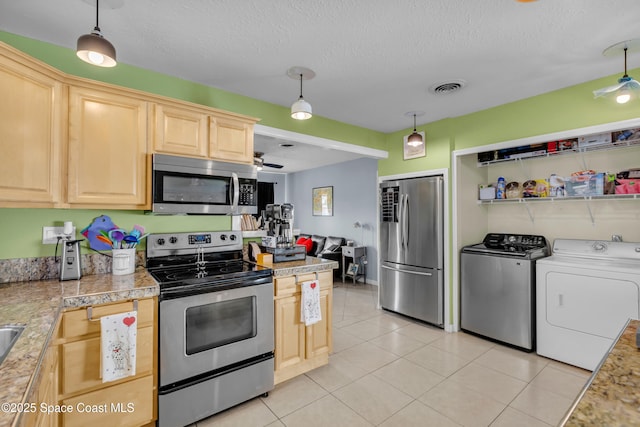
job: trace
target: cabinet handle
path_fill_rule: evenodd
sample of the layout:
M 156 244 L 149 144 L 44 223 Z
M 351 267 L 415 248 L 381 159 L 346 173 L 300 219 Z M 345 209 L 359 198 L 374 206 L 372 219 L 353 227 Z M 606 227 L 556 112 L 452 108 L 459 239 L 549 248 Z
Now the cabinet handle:
M 295 273 L 294 278 L 296 285 L 300 285 L 304 282 L 300 282 L 297 273 L 296 275 Z M 319 280 L 319 276 L 318 272 L 314 272 L 316 281 Z
M 92 321 L 93 322 L 101 320 L 99 319 L 93 319 L 92 316 L 93 315 L 92 311 L 93 307 L 92 306 L 88 306 L 90 307 L 87 307 L 87 317 L 88 321 Z M 133 310 L 131 311 L 137 311 L 138 309 L 138 300 L 133 300 Z
M 563 305 L 563 294 L 559 294 L 558 297 L 559 302 L 559 306 L 562 307 Z

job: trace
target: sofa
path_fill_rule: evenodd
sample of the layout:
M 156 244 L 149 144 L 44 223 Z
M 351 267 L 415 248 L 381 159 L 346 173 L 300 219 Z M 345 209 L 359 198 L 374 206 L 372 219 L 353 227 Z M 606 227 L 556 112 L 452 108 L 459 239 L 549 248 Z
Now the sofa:
M 334 270 L 334 276 L 340 276 L 342 271 L 342 252 L 341 247 L 347 244 L 344 237 L 324 236 L 312 234 L 300 234 L 297 239 L 297 244 L 301 244 L 307 246 L 307 255 L 327 259 L 338 262 L 339 268 Z M 310 240 L 311 244 L 307 241 Z

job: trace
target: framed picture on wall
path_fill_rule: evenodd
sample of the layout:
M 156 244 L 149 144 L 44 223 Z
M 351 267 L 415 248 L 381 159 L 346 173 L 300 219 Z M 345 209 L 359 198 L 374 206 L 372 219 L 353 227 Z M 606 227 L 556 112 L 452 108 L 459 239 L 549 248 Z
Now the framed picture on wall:
M 312 189 L 312 208 L 313 216 L 333 216 L 333 186 L 328 186 L 326 187 L 317 187 Z

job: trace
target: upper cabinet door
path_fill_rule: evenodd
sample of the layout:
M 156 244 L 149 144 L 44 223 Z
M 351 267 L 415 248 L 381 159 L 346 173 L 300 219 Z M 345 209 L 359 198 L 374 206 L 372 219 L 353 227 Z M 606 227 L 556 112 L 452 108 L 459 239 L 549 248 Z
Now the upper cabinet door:
M 214 159 L 242 163 L 253 164 L 254 155 L 253 150 L 254 143 L 253 138 L 253 130 L 254 126 L 253 122 L 244 121 L 236 118 L 219 116 L 211 116 L 209 138 L 210 136 L 210 149 L 209 156 Z
M 202 157 L 207 157 L 208 151 L 208 144 L 207 123 L 208 115 L 203 112 L 160 104 L 155 104 L 155 113 L 154 152 Z
M 119 95 L 114 92 L 82 87 L 70 87 L 69 92 L 68 196 L 68 202 L 75 207 L 108 207 L 114 209 L 148 209 L 150 205 L 148 196 L 147 137 L 147 102 L 130 96 Z
M 0 103 L 0 156 L 2 162 L 0 169 L 0 206 L 23 207 L 51 207 L 60 202 L 62 105 L 62 84 L 43 70 L 42 73 L 19 61 L 0 54 L 0 92 L 2 99 Z

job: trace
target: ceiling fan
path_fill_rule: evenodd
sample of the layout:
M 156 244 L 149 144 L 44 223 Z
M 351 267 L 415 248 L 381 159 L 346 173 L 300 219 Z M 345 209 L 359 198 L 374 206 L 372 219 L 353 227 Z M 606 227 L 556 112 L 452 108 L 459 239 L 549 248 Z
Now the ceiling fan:
M 640 83 L 627 74 L 627 50 L 636 50 L 636 48 L 640 47 L 640 39 L 634 39 L 614 44 L 603 51 L 603 56 L 609 56 L 620 53 L 622 51 L 624 54 L 624 75 L 619 79 L 617 84 L 593 91 L 595 99 L 596 98 L 616 93 L 616 101 L 621 104 L 627 102 L 631 99 L 632 91 L 640 90 Z
M 280 169 L 283 168 L 283 165 L 272 163 L 264 162 L 263 155 L 265 154 L 261 152 L 254 152 L 254 164 L 259 168 L 257 169 L 261 171 L 262 167 L 268 167 L 276 169 Z

